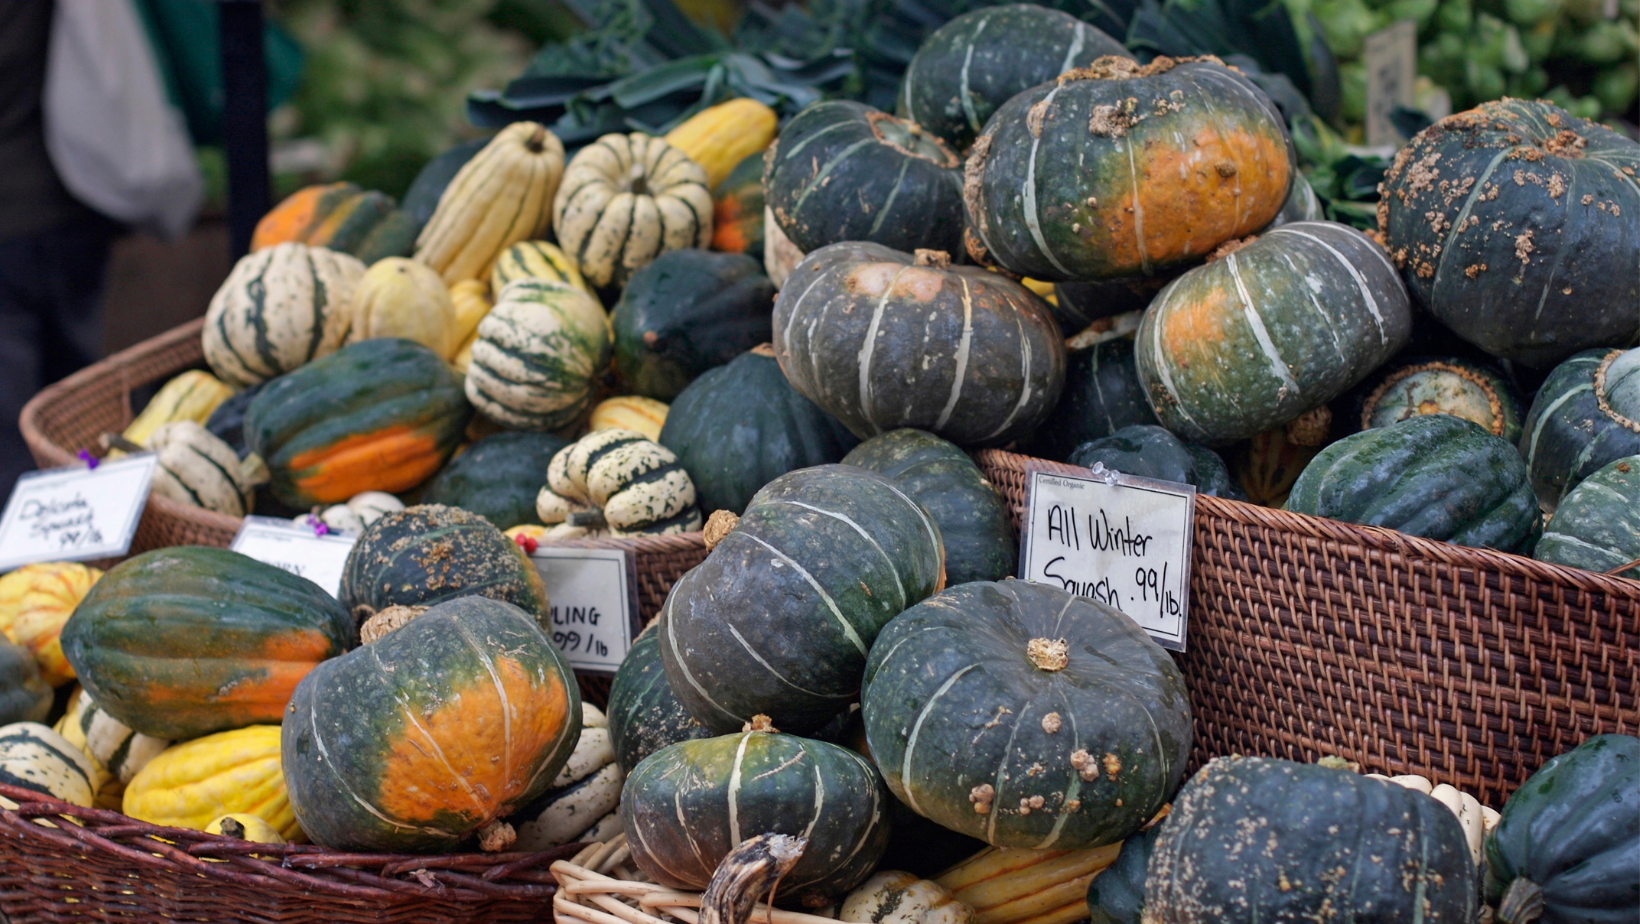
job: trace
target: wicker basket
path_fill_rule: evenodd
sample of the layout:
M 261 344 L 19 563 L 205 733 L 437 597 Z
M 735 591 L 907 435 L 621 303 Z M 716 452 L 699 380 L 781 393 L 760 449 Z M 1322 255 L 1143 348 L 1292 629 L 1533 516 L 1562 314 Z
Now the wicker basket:
M 122 431 L 134 417 L 130 396 L 133 390 L 165 380 L 188 368 L 203 366 L 202 319 L 190 322 L 121 352 L 46 388 L 25 406 L 19 427 L 38 465 L 43 469 L 75 464 L 79 449 L 94 446 L 100 433 Z M 640 612 L 646 621 L 656 616 L 673 582 L 707 555 L 700 532 L 681 535 L 624 539 L 594 539 L 555 543 L 569 546 L 629 549 L 635 557 Z M 151 494 L 129 554 L 178 545 L 230 546 L 243 520 L 184 504 Z
M 1197 734 L 1193 763 L 1233 752 L 1309 761 L 1332 753 L 1386 774 L 1419 773 L 1458 787 L 1495 808 L 1540 765 L 1594 734 L 1640 732 L 1640 583 L 1513 556 L 1200 495 L 1196 503 L 1187 652 L 1178 658 L 1192 696 Z M 1069 475 L 1087 470 L 987 449 L 976 456 L 983 470 L 1009 501 L 1017 529 L 1025 500 L 1028 463 Z

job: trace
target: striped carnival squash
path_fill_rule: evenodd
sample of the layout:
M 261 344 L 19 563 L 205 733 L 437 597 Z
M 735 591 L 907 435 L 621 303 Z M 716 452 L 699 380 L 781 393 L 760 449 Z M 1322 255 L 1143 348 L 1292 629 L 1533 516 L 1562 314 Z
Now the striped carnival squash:
M 976 261 L 1049 282 L 1144 275 L 1210 252 L 1222 242 L 1251 234 L 1269 223 L 1287 202 L 1294 168 L 1290 142 L 1277 108 L 1250 80 L 1215 58 L 1161 58 L 1142 66 L 1127 57 L 1110 56 L 1016 95 L 995 112 L 970 154 L 965 188 L 970 252 Z M 1058 169 L 1063 164 L 1079 164 L 1076 170 Z
M 1563 497 L 1581 481 L 1613 460 L 1640 452 L 1640 347 L 1631 350 L 1601 349 L 1584 350 L 1561 363 L 1542 384 L 1529 409 L 1519 445 L 1530 469 L 1532 486 L 1543 509 L 1553 512 Z
M 292 689 L 315 664 L 346 651 L 353 637 L 351 618 L 334 597 L 304 578 L 228 550 L 191 546 L 158 549 L 132 557 L 109 571 L 91 590 L 62 631 L 63 649 L 85 690 L 105 713 L 139 733 L 175 741 L 258 723 L 279 723 Z
M 606 399 L 594 407 L 588 425 L 589 431 L 616 428 L 632 430 L 640 433 L 647 439 L 658 442 L 660 433 L 669 414 L 669 405 L 651 398 L 633 395 L 621 395 Z
M 1602 572 L 1617 571 L 1620 575 L 1640 580 L 1640 562 L 1625 569 L 1625 565 L 1640 561 L 1640 454 L 1615 460 L 1577 484 L 1561 501 L 1532 554 L 1535 559 Z
M 1000 580 L 1016 571 L 1017 544 L 1007 505 L 998 490 L 986 480 L 971 458 L 957 446 L 924 431 L 907 428 L 880 434 L 859 444 L 842 459 L 842 464 L 868 469 L 888 477 L 928 512 L 940 529 L 944 551 L 947 584 L 954 585 L 975 581 Z
M 949 146 L 917 125 L 851 100 L 828 100 L 811 104 L 786 124 L 766 156 L 763 180 L 767 205 L 788 240 L 804 253 L 844 241 L 872 242 L 899 250 L 932 249 L 958 253 L 962 241 L 961 160 Z
M 1358 425 L 1362 429 L 1384 426 L 1421 414 L 1443 413 L 1469 420 L 1513 443 L 1519 441 L 1521 434 L 1521 403 L 1510 383 L 1496 369 L 1456 357 L 1411 362 L 1381 374 L 1362 402 Z
M 252 510 L 254 494 L 241 462 L 233 447 L 190 419 L 163 424 L 151 435 L 149 445 L 158 457 L 152 483 L 152 491 L 175 501 L 236 517 L 244 516 Z
M 838 920 L 853 922 L 874 922 L 878 924 L 971 924 L 974 918 L 973 910 L 955 898 L 943 886 L 909 872 L 893 870 L 884 870 L 876 873 L 844 899 L 838 910 Z
M 872 243 L 841 243 L 810 253 L 792 274 L 776 302 L 773 320 L 775 354 L 793 387 L 862 438 L 905 426 L 923 429 L 963 446 L 1004 444 L 1033 430 L 1051 412 L 1063 386 L 1065 345 L 1046 303 L 1023 287 L 999 275 L 972 267 L 950 266 L 945 254 L 920 251 L 915 257 Z
M 938 135 L 955 150 L 965 151 L 979 135 L 991 115 L 1010 98 L 1074 68 L 1086 67 L 1104 55 L 1131 57 L 1122 44 L 1099 29 L 1055 8 L 1018 3 L 976 9 L 948 21 L 924 40 L 906 69 L 896 98 L 896 114 Z
M 51 686 L 59 686 L 75 678 L 74 669 L 65 658 L 60 639 L 62 628 L 96 582 L 104 576 L 102 570 L 76 562 L 43 562 L 25 565 L 0 577 L 0 630 L 8 640 L 27 649 L 37 661 L 42 678 Z
M 560 244 L 575 260 L 584 278 L 596 288 L 624 285 L 632 273 L 668 250 L 709 247 L 712 236 L 712 202 L 704 169 L 666 141 L 642 133 L 606 135 L 579 151 L 566 169 L 563 185 L 553 203 L 553 224 Z
M 555 454 L 547 468 L 545 484 L 536 497 L 536 513 L 542 523 L 550 526 L 565 523 L 605 529 L 613 536 L 684 533 L 701 529 L 702 519 L 691 477 L 671 451 L 632 430 L 613 428 L 594 431 Z
M 620 833 L 618 809 L 625 774 L 614 758 L 607 718 L 595 705 L 583 702 L 581 729 L 573 752 L 545 791 L 508 820 L 516 829 L 518 839 L 513 848 L 517 851 L 537 851 L 575 842 L 602 843 Z
M 0 783 L 31 790 L 68 803 L 84 807 L 92 807 L 95 793 L 95 772 L 88 758 L 49 727 L 35 722 L 17 722 L 0 727 Z
M 276 725 L 262 724 L 218 733 L 174 745 L 148 762 L 132 779 L 124 792 L 123 811 L 132 818 L 163 826 L 203 830 L 215 819 L 233 813 L 253 815 L 271 825 L 286 841 L 300 843 L 306 840 L 291 808 L 281 767 L 281 729 Z
M 797 469 L 841 461 L 858 440 L 848 429 L 790 386 L 768 344 L 762 344 L 723 365 L 706 371 L 679 394 L 670 408 L 658 441 L 676 454 L 695 483 L 703 512 L 726 510 L 737 513 L 745 509 L 755 493 L 775 478 Z
M 528 277 L 511 283 L 499 293 L 497 303 L 478 325 L 464 385 L 467 398 L 487 418 L 510 428 L 554 431 L 577 421 L 590 405 L 598 380 L 609 364 L 612 338 L 608 320 L 601 306 L 592 296 L 568 283 Z
M 463 165 L 440 196 L 437 209 L 417 237 L 415 259 L 435 269 L 448 285 L 467 279 L 483 279 L 499 254 L 515 242 L 539 238 L 550 226 L 551 207 L 564 173 L 564 149 L 556 135 L 538 123 L 522 121 L 510 124 L 491 139 L 487 145 Z
M 764 716 L 757 716 L 739 733 L 673 744 L 648 757 L 630 773 L 621 800 L 621 816 L 635 863 L 653 880 L 674 889 L 703 889 L 728 851 L 755 832 L 805 836 L 809 844 L 795 866 L 781 879 L 782 894 L 810 908 L 823 907 L 864 881 L 885 849 L 888 836 L 888 795 L 877 773 L 863 756 L 840 746 L 779 733 Z
M 1599 124 L 1578 118 L 1546 101 L 1503 99 L 1440 120 L 1402 147 L 1384 178 L 1377 228 L 1415 298 L 1446 326 L 1492 355 L 1535 366 L 1550 367 L 1582 349 L 1640 342 L 1640 220 L 1640 144 Z
M 450 461 L 421 491 L 421 503 L 458 507 L 481 516 L 498 528 L 505 530 L 515 525 L 538 522 L 535 512 L 535 498 L 545 478 L 547 463 L 569 441 L 552 434 L 523 431 L 509 431 L 494 434 L 474 443 Z
M 596 298 L 596 293 L 584 280 L 574 262 L 555 245 L 546 241 L 531 240 L 518 243 L 506 248 L 496 259 L 487 276 L 490 294 L 498 295 L 510 282 L 524 278 L 545 279 L 568 283 Z
M 1201 494 L 1242 500 L 1246 497 L 1232 478 L 1224 460 L 1211 450 L 1198 444 L 1184 442 L 1168 430 L 1153 424 L 1137 424 L 1124 427 L 1109 435 L 1083 443 L 1072 452 L 1067 460 L 1070 464 L 1090 468 L 1100 464 L 1107 470 L 1159 480 L 1194 485 Z
M 348 339 L 350 343 L 385 337 L 400 337 L 422 344 L 444 359 L 452 358 L 466 332 L 461 329 L 449 289 L 439 275 L 424 264 L 403 257 L 391 257 L 371 265 L 355 288 L 351 304 L 352 319 Z
M 296 242 L 349 254 L 358 258 L 367 265 L 388 257 L 409 256 L 422 223 L 403 210 L 396 208 L 393 197 L 374 190 L 365 190 L 348 181 L 306 187 L 290 195 L 261 218 L 255 229 L 250 247 L 252 252 L 288 242 Z
M 768 342 L 772 335 L 771 317 L 776 291 L 758 260 L 746 255 L 687 249 L 664 254 L 632 275 L 610 317 L 614 335 L 614 368 L 632 393 L 670 402 L 695 378 L 712 367 L 723 365 L 752 347 Z
M 958 585 L 912 608 L 884 628 L 866 666 L 861 710 L 870 749 L 892 792 L 915 811 L 945 826 L 1001 847 L 1088 848 L 1117 843 L 1150 820 L 1182 780 L 1192 741 L 1191 710 L 1182 677 L 1170 656 L 1131 619 L 1110 606 L 1046 584 L 1011 580 Z
M 485 517 L 459 508 L 424 503 L 384 515 L 367 527 L 349 552 L 338 592 L 339 599 L 359 622 L 390 606 L 430 606 L 462 596 L 480 596 L 512 604 L 545 621 L 550 607 L 539 573 L 520 548 Z
M 204 424 L 220 405 L 235 394 L 235 390 L 203 370 L 187 370 L 167 381 L 122 433 L 123 438 L 140 446 L 147 446 L 149 438 L 163 424 L 184 420 Z
M 867 652 L 884 625 L 901 611 L 938 590 L 943 581 L 943 552 L 939 530 L 928 513 L 885 476 L 848 466 L 823 465 L 787 473 L 757 492 L 732 531 L 716 545 L 703 563 L 686 573 L 674 586 L 660 614 L 663 662 L 672 690 L 696 718 L 716 731 L 726 733 L 761 713 L 799 733 L 818 729 L 846 709 L 857 695 Z
M 1355 229 L 1329 221 L 1286 224 L 1179 277 L 1160 293 L 1145 314 L 1136 338 L 1137 371 L 1160 424 L 1191 441 L 1220 445 L 1272 429 L 1338 397 L 1404 346 L 1411 332 L 1411 308 L 1405 288 L 1379 246 Z
M 708 189 L 715 190 L 742 161 L 765 150 L 776 136 L 779 115 L 768 106 L 754 99 L 739 97 L 704 109 L 669 131 L 664 140 L 703 168 Z
M 713 737 L 714 733 L 694 718 L 673 692 L 665 675 L 660 648 L 660 636 L 652 624 L 635 640 L 616 673 L 609 692 L 608 719 L 612 746 L 617 763 L 629 774 L 649 755 L 677 742 Z
M 43 721 L 51 711 L 54 700 L 53 688 L 41 677 L 39 667 L 30 651 L 9 641 L 0 640 L 0 724 Z
M 254 398 L 246 414 L 245 426 L 249 447 L 266 461 L 272 476 L 271 488 L 277 499 L 294 508 L 341 502 L 367 490 L 394 492 L 412 489 L 430 478 L 453 452 L 472 413 L 462 390 L 462 381 L 434 351 L 407 339 L 385 338 L 356 343 L 272 382 Z
M 98 803 L 103 805 L 105 796 L 113 797 L 112 804 L 117 809 L 120 805 L 118 798 L 140 770 L 170 746 L 171 741 L 138 733 L 109 714 L 95 703 L 89 692 L 81 689 L 73 697 L 68 710 L 55 727 L 56 731 L 86 754 L 95 767 L 102 782 L 98 794 Z
M 1066 461 L 1077 447 L 1089 441 L 1106 437 L 1127 426 L 1156 424 L 1156 417 L 1146 400 L 1144 390 L 1138 378 L 1133 340 L 1123 337 L 1083 346 L 1074 338 L 1067 342 L 1067 360 L 1064 390 L 1054 408 L 1030 437 L 1023 450 L 1026 454 L 1061 462 Z
M 746 254 L 761 259 L 764 253 L 764 219 L 765 199 L 762 179 L 763 157 L 761 152 L 744 158 L 715 189 L 712 249 L 725 252 Z
M 1514 446 L 1470 421 L 1444 414 L 1416 416 L 1389 426 L 1356 433 L 1324 448 L 1306 467 L 1291 489 L 1285 509 L 1365 525 L 1389 527 L 1409 534 L 1469 546 L 1528 553 L 1539 539 L 1541 519 L 1524 463 Z
M 958 900 L 970 904 L 975 911 L 973 924 L 1066 924 L 1087 918 L 1089 910 L 1086 894 L 1089 882 L 1112 864 L 1120 848 L 1117 844 L 1096 848 L 1071 850 L 988 847 L 939 874 L 934 879 Z
M 350 326 L 352 292 L 365 273 L 365 264 L 349 255 L 296 243 L 284 243 L 243 256 L 214 295 L 207 310 L 202 339 L 205 360 L 222 381 L 241 387 L 258 384 L 339 349 Z
M 467 595 L 438 604 L 397 629 L 346 656 L 325 663 L 307 677 L 292 696 L 282 741 L 282 768 L 297 821 L 313 842 L 336 849 L 399 852 L 451 852 L 473 833 L 514 812 L 546 789 L 574 751 L 581 728 L 581 703 L 574 675 L 534 616 L 504 602 Z

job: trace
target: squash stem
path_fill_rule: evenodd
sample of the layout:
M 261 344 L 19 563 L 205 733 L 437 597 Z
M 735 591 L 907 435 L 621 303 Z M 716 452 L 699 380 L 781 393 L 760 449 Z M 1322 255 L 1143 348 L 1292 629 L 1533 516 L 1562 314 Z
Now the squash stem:
M 1541 887 L 1528 879 L 1520 877 L 1512 881 L 1500 899 L 1495 917 L 1499 924 L 1529 924 L 1542 916 L 1544 909 L 1544 900 Z

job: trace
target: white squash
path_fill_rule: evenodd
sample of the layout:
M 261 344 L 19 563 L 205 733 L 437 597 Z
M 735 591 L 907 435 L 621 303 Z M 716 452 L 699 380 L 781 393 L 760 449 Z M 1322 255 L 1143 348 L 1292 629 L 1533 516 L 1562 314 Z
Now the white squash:
M 933 881 L 922 879 L 909 872 L 886 870 L 877 872 L 844 899 L 838 913 L 838 920 L 858 924 L 970 924 L 974 916 L 974 910 L 955 898 L 948 889 Z
M 89 758 L 61 735 L 41 723 L 21 722 L 0 727 L 0 782 L 32 790 L 74 805 L 89 807 L 94 803 L 96 772 Z
M 517 835 L 514 850 L 537 851 L 577 841 L 603 841 L 618 833 L 619 824 L 611 834 L 607 818 L 618 810 L 624 776 L 615 759 L 606 718 L 595 706 L 583 703 L 583 728 L 575 750 L 546 793 L 536 799 L 513 820 Z
M 207 311 L 203 335 L 203 348 L 206 361 L 222 381 L 242 387 L 260 383 L 339 349 L 350 327 L 352 292 L 366 271 L 363 263 L 350 255 L 299 243 L 287 242 L 252 253 L 240 259 L 215 295 Z
M 612 535 L 667 534 L 700 530 L 702 521 L 694 485 L 674 453 L 633 430 L 611 428 L 593 432 L 555 454 L 547 469 L 547 484 L 537 496 L 537 514 L 545 525 L 595 526 L 600 512 Z
M 173 500 L 232 516 L 243 516 L 252 509 L 253 491 L 246 481 L 244 467 L 233 447 L 192 420 L 182 420 L 160 425 L 149 438 L 149 447 L 155 451 L 158 463 L 153 476 L 152 490 Z

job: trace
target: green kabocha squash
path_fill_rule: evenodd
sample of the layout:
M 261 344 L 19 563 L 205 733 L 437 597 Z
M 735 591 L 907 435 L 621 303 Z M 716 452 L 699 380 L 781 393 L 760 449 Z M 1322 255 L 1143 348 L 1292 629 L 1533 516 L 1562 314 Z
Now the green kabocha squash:
M 535 508 L 536 496 L 545 480 L 547 464 L 554 454 L 569 444 L 567 440 L 553 434 L 522 431 L 504 431 L 479 440 L 449 462 L 420 493 L 422 503 L 458 507 L 484 517 L 499 529 L 505 530 L 517 525 L 539 523 Z
M 81 807 L 92 807 L 96 789 L 96 772 L 88 757 L 49 727 L 35 722 L 17 722 L 0 727 L 0 783 L 29 790 Z
M 51 710 L 54 699 L 53 688 L 42 678 L 39 667 L 32 653 L 18 645 L 0 638 L 0 724 L 8 725 L 14 722 L 42 722 Z
M 675 583 L 659 615 L 663 661 L 669 685 L 692 715 L 712 729 L 726 733 L 761 713 L 799 733 L 818 729 L 844 710 L 856 698 L 868 651 L 881 628 L 903 610 L 935 592 L 942 582 L 943 558 L 940 532 L 929 514 L 892 481 L 873 472 L 838 464 L 796 470 L 772 481 L 755 495 L 735 527 L 715 545 L 707 558 Z
M 1578 567 L 1597 572 L 1610 572 L 1640 559 L 1640 454 L 1616 460 L 1581 482 L 1566 495 L 1545 528 L 1544 534 L 1532 554 L 1538 560 Z M 1640 579 L 1640 563 L 1618 572 L 1622 576 Z
M 1388 527 L 1416 536 L 1508 552 L 1529 552 L 1540 537 L 1540 517 L 1523 462 L 1511 444 L 1467 420 L 1440 414 L 1416 416 L 1401 422 L 1349 436 L 1324 448 L 1305 468 L 1290 491 L 1285 509 L 1365 525 Z
M 632 393 L 670 402 L 695 378 L 708 369 L 725 363 L 771 337 L 771 315 L 776 291 L 758 260 L 750 256 L 689 249 L 666 253 L 632 275 L 611 315 L 614 338 L 614 363 L 616 372 Z
M 633 644 L 616 673 L 610 689 L 607 712 L 611 739 L 617 763 L 629 773 L 646 757 L 662 748 L 680 741 L 713 737 L 713 733 L 692 716 L 672 691 L 664 673 L 658 632 L 651 628 L 644 631 Z
M 507 603 L 476 595 L 440 603 L 391 632 L 309 674 L 291 697 L 281 737 L 281 762 L 292 808 L 302 829 L 314 842 L 334 849 L 391 852 L 451 852 L 472 834 L 519 809 L 547 788 L 574 751 L 581 728 L 581 703 L 573 673 L 533 615 Z
M 554 454 L 548 466 L 545 485 L 536 496 L 536 514 L 548 526 L 563 524 L 607 528 L 611 535 L 675 534 L 698 530 L 703 523 L 693 482 L 673 452 L 633 430 L 611 428 L 595 431 Z
M 1604 924 L 1632 920 L 1640 901 L 1640 739 L 1630 735 L 1595 735 L 1573 750 L 1550 760 L 1511 796 L 1485 844 L 1485 888 L 1487 901 L 1496 906 L 1496 920 L 1505 924 L 1525 924 L 1538 919 L 1550 924 Z
M 497 296 L 497 303 L 479 323 L 465 381 L 466 397 L 487 417 L 507 427 L 540 431 L 560 429 L 576 421 L 591 403 L 597 381 L 609 364 L 612 338 L 607 318 L 599 302 L 572 283 L 525 277 L 508 284 Z
M 1130 618 L 1111 607 L 1046 584 L 1009 580 L 958 585 L 906 611 L 882 630 L 866 667 L 861 710 L 870 751 L 893 793 L 915 811 L 951 829 L 1002 847 L 1077 849 L 1113 844 L 1139 829 L 1162 807 L 1182 779 L 1192 740 L 1191 710 L 1181 675 L 1170 657 Z
M 958 447 L 927 432 L 908 428 L 881 434 L 861 443 L 843 458 L 843 464 L 864 468 L 887 476 L 929 513 L 940 529 L 944 546 L 946 579 L 949 585 L 1001 579 L 1016 571 L 1017 545 L 1008 507 L 999 492 L 986 479 L 970 457 Z
M 1092 924 L 1140 924 L 1144 908 L 1144 891 L 1148 864 L 1160 831 L 1160 825 L 1124 839 L 1116 861 L 1093 878 L 1087 889 L 1087 903 Z
M 1350 771 L 1269 758 L 1241 757 L 1217 758 L 1196 774 L 1175 800 L 1152 849 L 1144 895 L 1143 919 L 1151 924 L 1245 924 L 1263 921 L 1329 920 L 1390 922 L 1436 921 L 1466 924 L 1474 917 L 1476 871 L 1463 830 L 1453 813 L 1441 802 L 1392 782 L 1370 779 Z
M 1149 406 L 1138 378 L 1132 340 L 1122 337 L 1079 348 L 1075 341 L 1069 341 L 1064 389 L 1055 408 L 1024 444 L 1023 451 L 1030 455 L 1064 463 L 1078 446 L 1110 435 L 1128 426 L 1156 424 L 1156 418 Z
M 964 191 L 970 230 L 968 248 L 976 261 L 1049 282 L 1140 276 L 1206 254 L 1225 241 L 1246 236 L 1267 225 L 1286 204 L 1295 167 L 1284 124 L 1274 105 L 1249 79 L 1213 58 L 1159 58 L 1145 66 L 1125 57 L 1109 56 L 1016 95 L 997 110 L 970 154 Z
M 785 125 L 765 156 L 764 188 L 767 206 L 789 242 L 805 253 L 844 241 L 871 242 L 904 251 L 925 248 L 957 253 L 963 241 L 962 164 L 957 154 L 935 135 L 910 122 L 850 100 L 828 100 L 811 104 Z
M 621 818 L 636 864 L 655 881 L 671 888 L 703 890 L 725 855 L 747 837 L 767 833 L 798 835 L 809 838 L 801 860 L 781 879 L 780 894 L 810 907 L 821 907 L 860 884 L 873 870 L 888 841 L 888 795 L 873 765 L 857 753 L 835 745 L 779 733 L 760 715 L 739 733 L 670 745 L 644 759 L 629 775 L 621 798 Z
M 1071 464 L 1090 468 L 1099 463 L 1109 470 L 1142 477 L 1194 485 L 1204 494 L 1241 500 L 1246 497 L 1230 475 L 1223 460 L 1211 450 L 1199 445 L 1183 442 L 1163 427 L 1142 424 L 1125 427 L 1107 436 L 1084 443 L 1071 453 L 1067 461 Z
M 1284 424 L 1344 393 L 1405 346 L 1411 331 L 1411 308 L 1405 288 L 1380 247 L 1354 228 L 1330 222 L 1301 222 L 1282 226 L 1179 277 L 1162 291 L 1146 312 L 1135 341 L 1139 377 L 1162 425 L 1191 441 L 1220 446 Z
M 1121 43 L 1070 14 L 1035 4 L 1009 4 L 974 10 L 950 20 L 926 38 L 907 67 L 897 98 L 896 114 L 940 136 L 955 150 L 965 150 L 972 144 L 996 109 L 1015 95 L 1074 68 L 1086 67 L 1103 55 L 1130 56 Z
M 761 345 L 723 365 L 707 371 L 681 392 L 671 405 L 658 442 L 674 452 L 695 483 L 702 511 L 709 513 L 720 509 L 742 512 L 754 494 L 766 484 L 791 470 L 840 461 L 859 439 L 790 385 L 768 345 Z
M 63 650 L 84 688 L 103 711 L 139 734 L 179 741 L 255 724 L 278 724 L 295 685 L 318 664 L 347 650 L 353 639 L 352 619 L 337 600 L 311 581 L 229 550 L 184 545 L 136 555 L 115 567 L 93 586 L 62 630 Z
M 1640 243 L 1640 144 L 1601 125 L 1574 116 L 1546 101 L 1504 99 L 1440 120 L 1402 147 L 1385 177 L 1378 213 L 1380 233 L 1415 298 L 1448 327 L 1490 354 L 1536 366 L 1550 366 L 1583 349 L 1610 344 L 1629 345 L 1640 339 Z
M 1513 443 L 1521 439 L 1521 403 L 1511 385 L 1497 370 L 1456 357 L 1412 362 L 1393 369 L 1381 376 L 1362 401 L 1358 427 L 1364 430 L 1385 426 L 1417 415 L 1443 413 L 1469 420 Z
M 463 596 L 476 595 L 513 604 L 545 621 L 550 604 L 539 573 L 517 544 L 483 516 L 458 508 L 426 503 L 383 515 L 365 529 L 348 554 L 337 597 L 360 621 L 389 606 L 429 606 Z
M 1046 303 L 1023 286 L 983 269 L 950 265 L 944 253 L 905 254 L 877 244 L 848 242 L 810 253 L 787 280 L 775 304 L 773 349 L 791 385 L 862 438 L 905 426 L 923 429 L 961 445 L 1001 445 L 1030 432 L 1046 417 L 1059 397 L 1064 377 L 1065 345 Z
M 462 392 L 462 381 L 435 352 L 408 339 L 380 338 L 351 345 L 284 376 L 262 388 L 246 412 L 244 427 L 250 449 L 267 462 L 274 496 L 295 509 L 344 502 L 365 491 L 401 492 L 415 488 L 430 478 L 453 453 L 473 412 Z
M 205 360 L 220 379 L 230 385 L 248 386 L 270 379 L 339 349 L 350 327 L 352 293 L 367 269 L 357 257 L 290 241 L 241 257 L 212 299 L 204 323 L 202 341 Z
M 1325 210 L 1313 188 L 1303 174 L 1294 172 L 1292 188 L 1286 203 L 1265 231 L 1284 224 L 1304 221 L 1319 221 L 1326 220 Z
M 764 253 L 764 217 L 765 199 L 763 187 L 763 151 L 746 156 L 714 191 L 714 224 L 712 249 L 724 252 L 744 254 L 761 259 Z
M 1615 459 L 1640 453 L 1640 347 L 1631 350 L 1599 349 L 1582 351 L 1556 367 L 1539 389 L 1528 412 L 1519 447 L 1531 470 L 1531 483 L 1544 510 L 1553 512 L 1563 497 L 1581 481 Z

